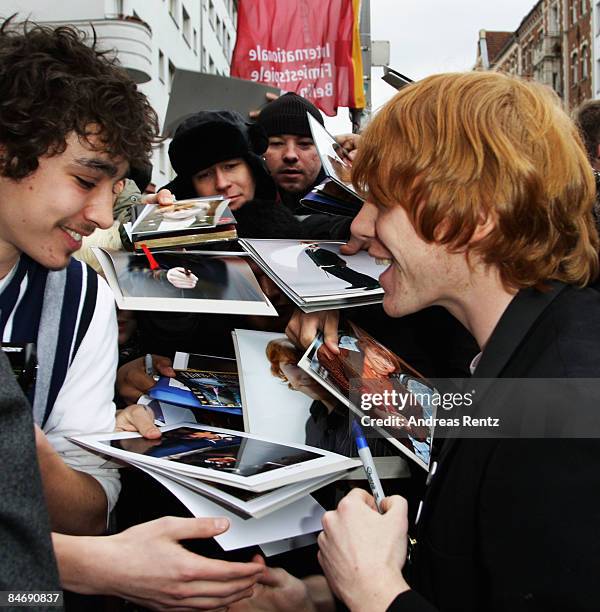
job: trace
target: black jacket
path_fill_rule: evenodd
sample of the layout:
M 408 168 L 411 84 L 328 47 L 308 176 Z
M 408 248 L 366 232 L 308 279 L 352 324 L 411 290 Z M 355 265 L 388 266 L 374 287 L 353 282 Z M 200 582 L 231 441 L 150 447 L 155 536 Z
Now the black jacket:
M 600 443 L 599 439 L 571 438 L 512 439 L 448 439 L 443 444 L 436 469 L 426 493 L 417 532 L 418 542 L 411 566 L 406 568 L 407 580 L 414 590 L 398 596 L 389 609 L 393 611 L 423 612 L 433 610 L 471 612 L 495 611 L 598 610 L 600 606 L 600 470 Z M 486 393 L 479 409 L 483 415 L 521 415 L 524 398 L 493 393 L 493 382 L 486 392 L 487 379 L 502 378 L 600 378 L 600 295 L 589 289 L 579 290 L 554 282 L 552 292 L 543 294 L 534 290 L 521 291 L 510 304 L 492 334 L 475 373 Z M 561 397 L 553 402 L 563 416 L 572 414 L 574 403 Z M 599 397 L 585 397 L 584 391 L 576 403 L 588 400 L 594 407 Z
M 301 223 L 287 208 L 272 200 L 255 199 L 247 203 L 233 213 L 236 219 L 238 235 L 244 238 L 300 238 L 313 239 L 311 235 L 303 236 Z

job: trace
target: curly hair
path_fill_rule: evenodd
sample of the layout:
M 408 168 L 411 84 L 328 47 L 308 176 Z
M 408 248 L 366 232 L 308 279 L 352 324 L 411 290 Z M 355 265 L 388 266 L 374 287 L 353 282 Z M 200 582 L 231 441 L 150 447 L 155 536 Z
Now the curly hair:
M 100 142 L 94 148 L 100 148 L 112 158 L 121 158 L 138 167 L 148 162 L 153 143 L 158 140 L 159 127 L 156 113 L 125 71 L 116 65 L 117 59 L 109 52 L 98 49 L 95 35 L 88 46 L 86 33 L 69 26 L 50 28 L 28 22 L 16 23 L 13 16 L 4 21 L 0 28 L 0 175 L 18 180 L 37 170 L 39 157 L 63 153 L 66 148 L 66 138 L 72 132 L 89 141 L 91 136 L 97 136 Z
M 388 207 L 398 205 L 404 207 L 417 233 L 426 241 L 447 245 L 450 250 L 468 249 L 481 257 L 485 264 L 497 266 L 505 287 L 517 288 L 534 287 L 542 289 L 546 280 L 555 279 L 582 287 L 598 275 L 598 238 L 592 215 L 595 192 L 594 178 L 577 129 L 562 108 L 556 95 L 546 86 L 498 73 L 472 72 L 435 75 L 403 88 L 373 119 L 364 132 L 352 170 L 353 183 L 375 203 Z M 494 229 L 481 240 L 471 241 L 482 219 L 494 220 Z

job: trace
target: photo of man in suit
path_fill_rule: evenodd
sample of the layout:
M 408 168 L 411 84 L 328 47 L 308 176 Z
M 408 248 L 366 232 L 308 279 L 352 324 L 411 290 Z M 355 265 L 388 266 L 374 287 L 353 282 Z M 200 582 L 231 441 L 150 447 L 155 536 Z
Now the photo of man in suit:
M 359 272 L 349 267 L 345 259 L 328 249 L 321 247 L 317 244 L 311 244 L 306 247 L 305 252 L 308 257 L 313 261 L 315 265 L 327 274 L 334 276 L 351 284 L 345 289 L 376 289 L 380 286 L 377 280 L 365 274 Z

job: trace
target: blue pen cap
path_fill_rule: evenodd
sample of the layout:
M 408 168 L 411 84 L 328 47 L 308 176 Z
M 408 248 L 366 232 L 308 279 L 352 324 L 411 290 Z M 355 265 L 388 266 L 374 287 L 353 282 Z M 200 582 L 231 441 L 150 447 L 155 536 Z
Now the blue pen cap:
M 368 446 L 367 442 L 365 438 L 362 430 L 360 426 L 356 420 L 353 420 L 352 425 L 352 431 L 356 441 L 357 449 L 359 450 Z

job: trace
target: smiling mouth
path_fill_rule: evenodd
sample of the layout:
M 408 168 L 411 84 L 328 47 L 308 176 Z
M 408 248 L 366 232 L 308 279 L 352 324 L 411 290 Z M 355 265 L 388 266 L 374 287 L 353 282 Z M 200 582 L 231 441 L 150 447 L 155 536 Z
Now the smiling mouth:
M 303 173 L 299 170 L 295 169 L 284 169 L 279 172 L 279 174 L 289 176 L 298 176 L 302 174 Z
M 74 240 L 78 242 L 81 242 L 84 235 L 69 228 L 61 225 L 61 229 L 67 233 Z
M 392 264 L 392 259 L 388 258 L 375 258 L 375 261 L 376 265 L 388 266 Z

